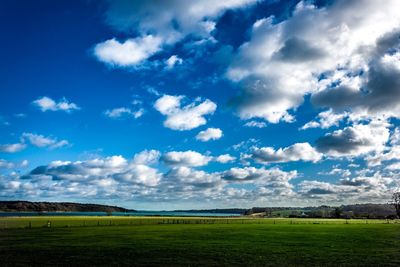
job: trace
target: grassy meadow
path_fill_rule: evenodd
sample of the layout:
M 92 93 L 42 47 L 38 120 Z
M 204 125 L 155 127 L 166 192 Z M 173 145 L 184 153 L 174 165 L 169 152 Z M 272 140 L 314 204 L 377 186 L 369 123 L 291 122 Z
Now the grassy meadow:
M 252 266 L 400 266 L 400 221 L 372 220 L 291 219 L 214 218 L 160 217 L 42 217 L 31 217 L 0 218 L 0 258 L 3 266 L 27 265 L 36 266 L 85 266 L 89 265 L 104 266 L 112 265 L 127 266 Z

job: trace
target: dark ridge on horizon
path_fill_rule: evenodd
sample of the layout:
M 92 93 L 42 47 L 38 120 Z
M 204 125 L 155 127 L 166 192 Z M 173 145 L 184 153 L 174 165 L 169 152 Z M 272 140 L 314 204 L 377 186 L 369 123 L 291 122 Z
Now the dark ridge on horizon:
M 0 201 L 0 211 L 3 212 L 66 212 L 134 212 L 137 210 L 122 208 L 122 207 L 106 205 L 94 204 L 85 203 L 63 202 L 40 202 L 22 201 L 16 200 L 18 201 Z

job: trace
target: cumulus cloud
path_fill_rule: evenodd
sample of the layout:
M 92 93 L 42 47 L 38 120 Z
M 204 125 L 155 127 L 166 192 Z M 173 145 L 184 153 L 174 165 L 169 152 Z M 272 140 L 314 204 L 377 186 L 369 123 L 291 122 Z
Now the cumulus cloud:
M 294 178 L 297 176 L 297 172 L 295 171 L 288 173 L 276 168 L 269 170 L 262 168 L 258 169 L 254 167 L 239 168 L 236 167 L 222 173 L 222 178 L 226 180 L 243 181 L 247 181 L 262 180 L 263 182 L 271 180 L 289 180 Z
M 389 131 L 387 122 L 377 121 L 373 121 L 368 124 L 356 124 L 327 134 L 316 141 L 316 147 L 319 152 L 332 156 L 357 156 L 374 151 L 382 151 L 389 138 Z
M 267 164 L 270 163 L 288 162 L 295 161 L 307 161 L 316 162 L 322 159 L 322 154 L 320 153 L 308 143 L 297 143 L 287 147 L 276 150 L 271 147 L 253 148 L 250 157 L 258 162 Z
M 14 163 L 8 161 L 3 159 L 0 159 L 0 169 L 10 169 L 14 167 Z
M 161 154 L 159 151 L 155 150 L 145 150 L 139 153 L 134 156 L 133 162 L 137 164 L 151 165 L 156 163 L 158 162 L 161 155 Z
M 165 62 L 167 70 L 168 69 L 172 69 L 175 65 L 180 64 L 184 63 L 183 62 L 183 60 L 176 55 L 174 55 L 170 56 Z
M 71 183 L 90 184 L 99 180 L 104 182 L 108 180 L 112 183 L 129 183 L 149 186 L 153 186 L 157 185 L 161 178 L 161 176 L 156 169 L 154 169 L 146 165 L 130 162 L 121 156 L 111 156 L 111 157 L 91 159 L 93 160 L 71 162 L 67 161 L 55 161 L 45 166 L 41 166 L 36 168 L 23 178 L 37 179 L 46 178 L 47 177 L 54 181 L 67 181 Z
M 117 177 L 123 180 L 128 182 L 132 182 L 142 184 L 148 186 L 156 186 L 159 182 L 162 176 L 158 171 L 158 170 L 150 167 L 146 165 L 139 164 L 135 164 L 130 166 L 130 169 L 126 172 L 122 174 L 118 174 Z
M 33 104 L 39 108 L 42 112 L 51 111 L 64 111 L 68 113 L 74 110 L 78 110 L 81 108 L 74 103 L 72 103 L 68 102 L 68 100 L 64 98 L 57 102 L 52 99 L 48 97 L 44 96 L 44 97 L 38 99 L 32 102 Z
M 317 92 L 312 95 L 312 101 L 315 105 L 331 107 L 337 110 L 351 109 L 360 112 L 365 112 L 371 116 L 377 116 L 381 115 L 399 118 L 400 105 L 398 104 L 400 99 L 400 80 L 398 79 L 400 72 L 400 42 L 399 37 L 400 33 L 400 29 L 396 29 L 378 39 L 375 46 L 371 50 L 369 60 L 364 68 L 359 69 L 366 72 L 363 76 L 355 76 L 348 73 L 343 73 L 344 77 L 336 77 L 336 79 L 332 79 L 328 82 L 338 84 L 335 86 L 331 86 Z
M 393 131 L 390 137 L 390 144 L 394 146 L 400 145 L 400 128 L 398 127 L 396 127 Z
M 106 199 L 111 198 L 115 199 L 134 200 L 146 199 L 154 201 L 167 201 L 173 199 L 200 199 L 216 197 L 221 191 L 223 183 L 218 173 L 210 173 L 200 170 L 195 170 L 187 166 L 174 165 L 164 173 L 150 166 L 157 163 L 160 155 L 159 151 L 153 150 L 146 150 L 135 155 L 131 161 L 121 156 L 100 157 L 83 161 L 54 161 L 46 165 L 40 166 L 24 175 L 9 175 L 0 179 L 0 196 L 4 197 L 17 196 L 49 198 L 72 197 Z
M 27 140 L 33 145 L 40 148 L 47 147 L 51 149 L 54 149 L 63 147 L 69 145 L 69 142 L 66 140 L 62 140 L 58 141 L 57 139 L 49 137 L 44 137 L 46 136 L 30 133 L 22 133 L 22 138 Z
M 23 160 L 19 162 L 14 162 L 3 159 L 0 159 L 0 170 L 3 169 L 9 169 L 20 168 L 24 168 L 28 166 L 29 165 L 29 161 L 27 160 Z
M 138 37 L 128 39 L 121 43 L 114 38 L 98 44 L 94 48 L 94 53 L 98 60 L 115 67 L 132 67 L 142 63 L 147 59 L 161 51 L 163 47 L 173 45 L 182 40 L 189 34 L 196 41 L 209 40 L 213 40 L 211 33 L 215 28 L 215 19 L 222 15 L 224 11 L 228 9 L 241 7 L 247 4 L 253 3 L 257 0 L 232 0 L 219 3 L 212 1 L 151 1 L 130 1 L 120 0 L 118 1 L 109 1 L 108 9 L 106 13 L 106 22 L 116 30 L 130 33 L 135 32 Z M 170 69 L 176 64 L 180 64 L 183 61 L 175 55 L 173 55 L 166 60 L 166 67 Z
M 23 160 L 20 164 L 21 167 L 27 167 L 29 165 L 29 161 L 27 160 Z
M 202 141 L 202 142 L 206 142 L 212 140 L 217 140 L 221 138 L 223 134 L 221 129 L 217 128 L 209 128 L 205 130 L 200 132 L 196 135 L 196 139 Z
M 14 172 L 5 176 L 0 175 L 0 196 L 5 197 L 15 196 L 36 197 L 48 199 L 70 198 L 107 199 L 118 199 L 139 201 L 144 200 L 158 202 L 190 200 L 212 201 L 213 205 L 217 203 L 246 203 L 250 205 L 257 203 L 305 204 L 312 203 L 321 204 L 334 203 L 381 202 L 389 197 L 392 189 L 400 185 L 399 181 L 394 174 L 383 175 L 376 171 L 367 177 L 366 172 L 355 177 L 345 176 L 335 183 L 305 180 L 295 187 L 292 181 L 301 176 L 297 171 L 284 171 L 278 168 L 268 169 L 264 168 L 246 167 L 240 168 L 236 167 L 220 172 L 209 172 L 178 164 L 174 164 L 163 173 L 149 165 L 158 164 L 159 152 L 155 150 L 147 150 L 136 154 L 131 161 L 121 156 L 100 157 L 83 161 L 54 161 L 46 165 L 40 166 L 21 176 Z M 4 166 L 9 166 L 7 161 Z
M 383 176 L 378 171 L 371 176 L 362 176 L 351 178 L 349 177 L 340 179 L 338 183 L 331 183 L 312 180 L 311 181 L 307 180 L 300 183 L 299 194 L 309 199 L 318 199 L 322 201 L 333 203 L 340 203 L 373 202 L 382 203 L 382 201 L 390 197 L 392 188 L 394 188 L 399 185 L 399 181 L 387 176 Z
M 396 163 L 389 164 L 387 167 L 386 165 L 386 169 L 389 170 L 400 170 L 400 162 L 396 162 Z
M 194 151 L 188 150 L 190 151 L 175 151 L 169 152 L 165 154 L 162 156 L 162 160 L 168 165 L 173 166 L 186 166 L 193 167 L 204 166 L 208 164 L 213 158 L 210 156 L 206 156 Z
M 214 19 L 222 15 L 224 11 L 228 9 L 238 8 L 257 2 L 254 0 L 233 0 L 218 2 L 210 0 L 202 1 L 184 1 L 175 0 L 171 1 L 110 1 L 106 15 L 108 24 L 118 30 L 130 32 L 135 30 L 142 34 L 150 32 L 163 39 L 166 44 L 173 44 L 181 40 L 187 35 L 191 34 L 201 39 L 208 38 L 215 25 Z
M 325 172 L 319 173 L 317 174 L 328 175 L 338 175 L 344 177 L 349 177 L 351 175 L 351 171 L 347 169 L 344 169 L 335 167 L 335 169 L 334 167 L 331 171 L 324 173 Z
M 221 163 L 227 163 L 235 161 L 237 158 L 229 154 L 223 154 L 215 157 L 207 155 L 204 155 L 198 152 L 189 150 L 187 151 L 174 151 L 165 153 L 161 157 L 162 161 L 169 166 L 173 167 L 180 166 L 195 167 L 206 166 L 209 162 L 213 161 Z
M 331 184 L 326 182 L 314 181 L 308 181 L 306 180 L 301 183 L 301 192 L 310 196 L 311 197 L 313 197 L 325 195 L 333 195 L 339 191 L 340 187 Z
M 325 129 L 329 128 L 333 126 L 338 126 L 340 121 L 347 117 L 347 113 L 336 113 L 331 110 L 333 109 L 329 109 L 329 110 L 319 113 L 317 117 L 317 121 L 311 121 L 307 123 L 300 128 L 301 130 L 305 130 L 311 128 L 320 128 Z
M 216 156 L 214 160 L 220 163 L 227 163 L 232 162 L 236 160 L 236 157 L 234 157 L 229 154 L 222 154 L 224 155 Z
M 162 40 L 158 37 L 151 35 L 144 36 L 126 40 L 122 43 L 115 39 L 114 38 L 98 44 L 94 48 L 94 54 L 98 60 L 103 62 L 112 66 L 123 67 L 131 67 L 137 65 L 161 50 Z
M 267 196 L 272 199 L 282 196 L 286 197 L 295 195 L 293 190 L 293 186 L 290 181 L 298 176 L 297 171 L 293 171 L 287 172 L 281 170 L 277 168 L 269 169 L 269 170 L 262 168 L 258 169 L 254 167 L 247 167 L 243 168 L 232 168 L 226 171 L 221 174 L 222 179 L 232 182 L 243 182 L 256 184 L 257 188 L 250 193 L 254 197 L 258 198 L 262 198 Z
M 305 95 L 312 93 L 313 102 L 318 105 L 334 108 L 340 107 L 350 109 L 356 106 L 364 107 L 373 112 L 386 112 L 393 116 L 399 114 L 397 107 L 398 99 L 393 94 L 397 96 L 398 82 L 398 40 L 393 36 L 380 39 L 384 34 L 389 34 L 397 28 L 400 23 L 400 19 L 396 11 L 400 8 L 398 0 L 386 1 L 384 6 L 375 1 L 352 1 L 338 0 L 327 6 L 319 8 L 304 1 L 299 2 L 289 19 L 277 22 L 274 17 L 265 18 L 254 23 L 249 41 L 241 46 L 227 72 L 228 78 L 239 83 L 242 89 L 240 93 L 231 103 L 237 107 L 238 115 L 243 119 L 262 118 L 272 123 L 283 121 L 293 121 L 293 117 L 289 112 L 295 110 L 302 102 Z
M 240 142 L 232 146 L 232 149 L 237 151 L 241 149 L 246 150 L 255 145 L 256 145 L 261 141 L 259 140 L 254 138 L 250 138 L 250 139 L 243 141 Z
M 27 146 L 23 143 L 15 143 L 13 144 L 0 144 L 0 152 L 11 153 L 15 153 L 24 150 L 26 147 Z
M 188 167 L 182 166 L 174 168 L 170 171 L 170 172 L 166 174 L 166 179 L 170 179 L 177 180 L 184 183 L 189 184 L 197 184 L 208 185 L 213 186 L 220 181 L 220 178 L 218 174 L 212 173 L 211 174 L 206 172 L 192 169 Z
M 247 122 L 243 125 L 246 127 L 250 127 L 263 128 L 267 127 L 267 124 L 265 122 L 255 121 L 251 121 Z
M 193 129 L 205 124 L 207 122 L 204 116 L 214 113 L 217 107 L 215 103 L 207 99 L 203 101 L 199 100 L 199 99 L 185 106 L 181 106 L 181 103 L 185 96 L 179 96 L 165 95 L 156 100 L 154 108 L 162 114 L 166 116 L 166 120 L 164 122 L 164 126 L 171 129 L 180 131 L 189 130 Z
M 123 107 L 119 107 L 121 108 L 116 108 L 109 110 L 107 110 L 104 112 L 105 116 L 106 116 L 113 119 L 121 118 L 126 116 L 135 118 L 136 119 L 141 117 L 144 113 L 144 109 L 142 108 L 135 110 L 135 111 L 129 108 Z
M 382 162 L 384 162 L 396 160 L 400 160 L 400 146 L 395 145 L 397 146 L 386 147 L 383 151 L 378 151 L 375 153 L 371 155 L 366 156 L 365 159 L 367 162 L 368 166 L 372 167 L 374 166 L 378 166 L 382 164 Z
M 400 160 L 400 132 L 399 127 L 396 127 L 392 132 L 390 136 L 389 141 L 385 148 L 382 150 L 380 150 L 375 153 L 371 155 L 366 156 L 365 159 L 367 162 L 368 166 L 372 167 L 381 165 L 383 162 L 387 162 L 396 160 Z M 387 166 L 387 169 L 395 169 L 395 167 L 397 163 L 395 163 L 390 166 Z

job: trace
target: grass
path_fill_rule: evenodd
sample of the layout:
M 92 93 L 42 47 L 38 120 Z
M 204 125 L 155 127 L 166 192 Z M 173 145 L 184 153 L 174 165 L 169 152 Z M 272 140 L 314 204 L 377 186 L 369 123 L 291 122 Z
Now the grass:
M 338 219 L 314 219 L 292 218 L 263 218 L 241 217 L 225 218 L 227 217 L 158 217 L 160 216 L 151 217 L 109 216 L 111 217 L 103 216 L 36 216 L 32 217 L 0 217 L 0 229 L 19 228 L 26 228 L 47 227 L 50 221 L 50 228 L 67 227 L 109 226 L 138 225 L 161 224 L 400 224 L 400 220 L 378 220 L 354 219 L 350 220 Z
M 36 218 L 1 218 L 0 225 L 6 220 L 9 228 L 0 230 L 0 257 L 2 266 L 29 265 L 36 266 L 94 265 L 99 266 L 117 265 L 134 266 L 154 265 L 171 266 L 383 266 L 400 266 L 400 224 L 379 221 L 351 220 L 348 225 L 344 220 L 270 219 L 218 219 L 192 218 L 109 218 L 105 217 L 87 218 L 56 217 Z M 42 222 L 50 219 L 54 223 L 51 228 L 44 227 L 20 228 L 29 220 L 34 221 L 39 227 Z M 166 224 L 166 220 L 180 220 L 180 224 Z M 85 227 L 81 226 L 82 220 L 86 221 Z M 111 221 L 111 226 L 102 223 Z M 197 222 L 204 220 L 203 225 Z M 100 226 L 96 226 L 100 220 Z M 69 227 L 64 226 L 71 223 Z

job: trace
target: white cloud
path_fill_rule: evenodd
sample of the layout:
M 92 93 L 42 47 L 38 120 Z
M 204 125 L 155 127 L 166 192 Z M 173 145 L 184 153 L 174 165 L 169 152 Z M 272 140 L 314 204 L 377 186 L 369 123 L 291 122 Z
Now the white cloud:
M 266 169 L 262 168 L 258 169 L 253 167 L 246 167 L 244 168 L 231 168 L 230 170 L 226 171 L 221 174 L 222 179 L 231 182 L 240 182 L 253 183 L 257 185 L 256 189 L 250 193 L 253 198 L 258 199 L 267 196 L 272 199 L 282 196 L 286 197 L 296 195 L 293 191 L 293 186 L 290 181 L 298 176 L 297 171 L 293 171 L 287 172 L 281 170 L 277 168 L 270 169 Z
M 158 170 L 150 167 L 146 165 L 138 164 L 133 164 L 135 165 L 131 165 L 127 171 L 119 176 L 123 180 L 128 182 L 132 182 L 142 184 L 148 186 L 157 186 L 160 181 L 162 177 L 162 176 L 158 171 Z
M 155 109 L 159 111 L 161 113 L 165 115 L 165 114 L 169 114 L 180 108 L 181 102 L 181 100 L 185 97 L 183 96 L 176 96 L 168 95 L 164 95 L 158 99 L 157 100 L 154 105 Z
M 131 104 L 135 106 L 136 105 L 142 105 L 143 103 L 143 101 L 138 99 L 135 99 L 131 101 Z M 138 97 L 137 95 L 136 97 Z
M 32 102 L 35 105 L 43 112 L 50 111 L 64 111 L 68 113 L 74 110 L 79 110 L 80 108 L 74 103 L 72 103 L 68 102 L 68 100 L 64 98 L 57 102 L 52 99 L 48 97 L 44 96 L 44 97 L 38 99 Z
M 63 147 L 69 145 L 69 143 L 67 140 L 63 140 L 59 141 L 57 139 L 49 137 L 44 137 L 46 136 L 30 133 L 23 133 L 22 136 L 23 139 L 27 139 L 31 144 L 37 147 L 47 147 L 51 149 L 54 149 Z
M 198 100 L 191 103 L 185 106 L 181 107 L 181 101 L 185 98 L 182 96 L 178 96 L 164 95 L 155 102 L 154 108 L 167 117 L 164 122 L 164 126 L 171 129 L 180 131 L 193 129 L 205 124 L 207 122 L 204 116 L 214 113 L 217 107 L 215 103 L 207 99 L 202 102 Z
M 325 129 L 329 128 L 333 126 L 338 126 L 340 121 L 344 119 L 348 114 L 346 113 L 336 113 L 331 110 L 333 109 L 329 109 L 329 110 L 319 113 L 317 117 L 318 121 L 310 121 L 300 128 L 301 130 L 305 130 L 311 128 L 320 128 Z
M 146 86 L 146 91 L 150 94 L 158 97 L 162 95 L 160 92 L 153 87 L 149 86 Z
M 28 166 L 29 164 L 30 163 L 26 160 L 24 160 L 20 162 L 12 162 L 7 160 L 1 159 L 0 160 L 0 169 L 10 169 L 19 167 L 24 168 Z
M 399 118 L 400 107 L 399 103 L 400 97 L 400 81 L 397 79 L 400 74 L 400 67 L 394 61 L 400 59 L 400 42 L 398 42 L 398 36 L 400 30 L 397 30 L 384 36 L 378 40 L 373 52 L 373 57 L 368 61 L 368 65 L 362 71 L 366 72 L 364 75 L 354 78 L 342 78 L 342 82 L 332 81 L 332 83 L 338 83 L 339 85 L 319 91 L 313 94 L 311 100 L 316 106 L 330 107 L 337 110 L 351 109 L 355 113 L 360 113 L 364 116 L 375 117 L 392 117 Z M 355 78 L 356 82 L 346 81 Z
M 202 142 L 206 142 L 212 140 L 216 140 L 220 139 L 223 135 L 222 130 L 218 128 L 209 128 L 205 130 L 200 132 L 196 135 L 196 139 L 202 141 Z
M 168 165 L 173 166 L 187 166 L 191 167 L 204 166 L 208 164 L 212 159 L 212 157 L 203 155 L 197 152 L 189 150 L 190 151 L 182 151 L 184 152 L 176 151 L 168 152 L 162 156 L 163 161 Z
M 389 133 L 388 124 L 384 121 L 373 121 L 368 124 L 356 124 L 327 134 L 316 141 L 318 151 L 319 151 L 330 156 L 357 156 L 374 151 L 376 152 L 383 151 L 385 146 L 389 139 Z
M 196 167 L 203 166 L 207 165 L 210 161 L 215 161 L 221 163 L 226 163 L 234 161 L 236 158 L 228 154 L 225 154 L 214 157 L 202 154 L 198 152 L 189 150 L 190 151 L 174 151 L 166 153 L 161 157 L 164 163 L 170 166 L 181 166 Z
M 185 1 L 173 0 L 169 1 L 154 2 L 150 1 L 111 1 L 107 13 L 106 22 L 118 30 L 130 32 L 134 29 L 141 34 L 145 34 L 151 32 L 160 38 L 167 44 L 173 44 L 183 39 L 185 36 L 190 34 L 201 39 L 208 38 L 215 27 L 215 23 L 213 20 L 222 15 L 224 11 L 228 9 L 239 8 L 257 1 L 253 0 L 231 0 L 220 2 L 210 0 L 196 1 Z
M 184 63 L 183 62 L 183 60 L 176 55 L 172 55 L 172 56 L 168 58 L 165 62 L 167 70 L 168 69 L 172 69 L 175 65 L 180 64 Z
M 181 167 L 173 168 L 166 176 L 167 179 L 175 179 L 181 182 L 188 184 L 208 184 L 214 186 L 215 184 L 216 183 L 220 181 L 220 179 L 219 175 L 212 173 L 210 174 L 206 172 L 202 171 L 195 170 L 188 167 L 183 166 L 179 166 Z
M 255 121 L 251 121 L 247 122 L 243 125 L 246 127 L 250 127 L 263 128 L 267 127 L 267 124 L 265 122 Z
M 115 67 L 133 67 L 142 63 L 149 58 L 159 52 L 165 47 L 170 47 L 180 41 L 184 40 L 186 36 L 190 35 L 191 37 L 187 42 L 195 44 L 209 43 L 208 41 L 215 43 L 214 39 L 211 35 L 215 28 L 216 22 L 214 21 L 228 9 L 239 8 L 255 2 L 258 0 L 233 0 L 218 2 L 208 0 L 199 2 L 197 1 L 160 1 L 156 2 L 150 1 L 121 1 L 110 1 L 106 16 L 106 22 L 118 31 L 123 31 L 129 33 L 135 32 L 139 37 L 127 39 L 122 43 L 114 38 L 98 44 L 94 47 L 94 55 L 101 61 Z M 183 61 L 174 54 L 166 62 L 166 68 L 171 69 L 174 65 L 179 64 Z
M 14 163 L 8 161 L 3 159 L 0 159 L 0 169 L 10 169 L 14 167 Z
M 385 150 L 378 150 L 375 154 L 366 156 L 365 159 L 367 162 L 368 166 L 372 167 L 374 166 L 378 166 L 382 164 L 382 162 L 385 162 L 395 160 L 400 160 L 400 146 L 395 145 L 397 146 L 387 147 L 386 146 Z
M 400 170 L 400 162 L 396 162 L 396 163 L 389 164 L 387 167 L 386 165 L 386 169 L 389 170 Z
M 220 163 L 225 163 L 232 162 L 236 160 L 236 157 L 234 157 L 228 154 L 222 154 L 224 155 L 216 156 L 214 160 Z
M 344 177 L 349 177 L 351 175 L 351 171 L 347 169 L 336 168 L 336 167 L 334 168 L 330 171 L 326 173 L 322 172 L 323 173 L 319 173 L 317 174 L 328 175 L 338 175 Z
M 121 156 L 114 156 L 74 162 L 64 161 L 54 161 L 46 165 L 37 167 L 28 173 L 21 176 L 14 172 L 5 176 L 0 174 L 0 196 L 6 198 L 11 196 L 16 197 L 40 198 L 52 200 L 63 198 L 95 199 L 119 199 L 125 201 L 150 201 L 161 204 L 167 202 L 169 206 L 172 201 L 194 203 L 211 201 L 211 206 L 216 204 L 229 206 L 243 203 L 248 206 L 269 203 L 276 205 L 311 205 L 374 202 L 381 203 L 387 199 L 394 188 L 400 185 L 395 173 L 390 172 L 386 175 L 375 172 L 359 172 L 356 177 L 345 176 L 336 183 L 305 180 L 295 187 L 292 181 L 296 178 L 303 176 L 295 171 L 286 171 L 276 168 L 271 169 L 250 167 L 239 168 L 235 167 L 222 172 L 209 172 L 192 168 L 188 166 L 173 165 L 164 173 L 147 165 L 157 163 L 159 152 L 154 150 L 140 152 L 135 155 L 132 160 L 128 160 Z M 333 170 L 338 174 L 342 171 Z
M 26 147 L 27 146 L 23 143 L 16 143 L 14 144 L 0 144 L 0 152 L 11 153 L 15 153 L 24 150 Z
M 396 127 L 393 131 L 390 138 L 390 144 L 394 146 L 400 145 L 400 127 Z
M 396 127 L 392 132 L 389 139 L 389 144 L 383 149 L 378 151 L 374 154 L 372 155 L 368 155 L 365 159 L 367 162 L 368 166 L 372 167 L 374 166 L 378 166 L 382 164 L 382 162 L 386 162 L 396 160 L 400 160 L 400 132 L 399 127 Z M 388 166 L 387 169 L 394 169 L 396 165 L 396 163 L 394 163 L 392 167 Z
M 238 150 L 242 149 L 244 150 L 248 149 L 252 146 L 257 145 L 260 141 L 260 140 L 253 138 L 251 138 L 245 141 L 242 141 L 232 146 L 232 149 L 237 151 Z
M 29 165 L 29 161 L 27 160 L 23 160 L 20 164 L 21 167 L 27 167 Z
M 308 143 L 298 143 L 284 148 L 280 148 L 277 150 L 271 147 L 253 148 L 251 155 L 251 157 L 258 162 L 263 163 L 283 162 L 300 161 L 307 161 L 316 162 L 322 159 L 322 154 L 320 153 Z
M 159 151 L 155 150 L 145 150 L 135 155 L 133 161 L 134 163 L 139 164 L 149 165 L 154 164 L 158 162 L 161 155 L 161 154 Z
M 398 73 L 396 61 L 397 55 L 388 55 L 387 51 L 398 51 L 398 42 L 378 39 L 400 26 L 400 18 L 396 12 L 400 7 L 399 1 L 393 0 L 386 1 L 384 6 L 375 1 L 351 1 L 339 0 L 325 7 L 319 8 L 304 1 L 299 3 L 289 19 L 277 22 L 273 16 L 256 22 L 253 26 L 250 41 L 242 45 L 227 72 L 227 76 L 241 85 L 243 91 L 232 101 L 237 107 L 239 116 L 243 119 L 262 118 L 272 123 L 283 121 L 293 121 L 293 117 L 288 113 L 301 105 L 306 94 L 318 92 L 326 92 L 326 103 L 314 96 L 314 103 L 328 107 L 333 102 L 343 102 L 342 108 L 365 107 L 374 112 L 384 111 L 396 117 L 398 98 L 390 99 L 391 91 L 397 96 L 398 83 L 395 78 Z M 336 85 L 353 89 L 335 93 L 327 93 Z M 368 97 L 357 97 L 360 101 L 352 101 L 354 95 L 362 95 L 369 91 Z M 387 55 L 382 59 L 376 60 L 376 53 Z M 392 90 L 382 90 L 383 82 Z M 367 103 L 363 104 L 364 98 Z
M 115 119 L 116 118 L 120 118 L 126 116 L 130 116 L 136 119 L 141 117 L 144 113 L 144 109 L 142 108 L 141 108 L 135 111 L 129 108 L 123 107 L 119 107 L 121 108 L 115 108 L 110 110 L 106 110 L 104 113 L 107 117 Z
M 60 140 L 62 141 L 53 140 L 56 142 L 48 147 L 51 149 L 55 149 L 63 147 L 70 145 L 70 143 L 66 140 Z
M 97 44 L 94 49 L 94 53 L 97 59 L 112 66 L 123 67 L 130 67 L 135 66 L 141 63 L 148 58 L 160 51 L 162 44 L 162 40 L 158 37 L 151 35 L 146 35 L 146 36 L 134 38 L 135 39 L 127 39 L 125 42 L 121 43 L 115 39 L 111 39 L 106 41 L 102 43 Z
M 307 180 L 300 183 L 299 193 L 303 198 L 316 199 L 323 203 L 342 203 L 340 204 L 365 202 L 372 203 L 382 203 L 386 198 L 386 200 L 390 197 L 392 188 L 394 188 L 400 184 L 397 181 L 391 177 L 384 176 L 377 172 L 370 176 L 362 176 L 351 178 L 343 178 L 337 183 L 331 183 L 312 180 L 312 181 Z
M 159 174 L 157 170 L 146 165 L 130 162 L 121 156 L 112 156 L 110 157 L 100 158 L 84 161 L 68 162 L 56 161 L 52 162 L 46 166 L 39 167 L 31 171 L 28 175 L 33 179 L 40 179 L 46 177 L 51 177 L 51 179 L 58 180 L 67 184 L 72 185 L 76 183 L 80 184 L 82 187 L 91 185 L 99 182 L 104 185 L 116 184 L 123 185 L 137 185 L 154 186 L 158 184 L 161 178 L 161 174 Z

